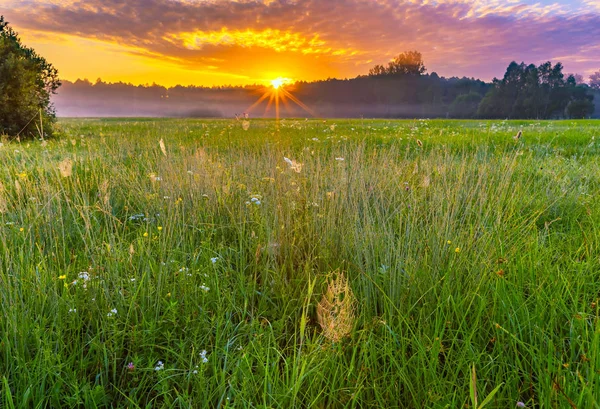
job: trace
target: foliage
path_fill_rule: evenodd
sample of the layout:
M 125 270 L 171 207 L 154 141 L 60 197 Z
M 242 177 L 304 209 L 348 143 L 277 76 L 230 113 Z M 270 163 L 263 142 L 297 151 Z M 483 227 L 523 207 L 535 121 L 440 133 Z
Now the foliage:
M 586 85 L 577 85 L 574 75 L 569 76 L 566 81 L 562 72 L 563 68 L 561 62 L 554 65 L 549 62 L 544 63 L 537 67 L 533 64 L 527 65 L 523 63 L 519 64 L 513 61 L 509 65 L 502 80 L 494 78 L 492 87 L 484 97 L 478 109 L 478 116 L 484 118 L 508 118 L 515 119 L 538 118 L 542 119 L 557 118 L 568 116 L 582 118 L 591 114 L 594 110 L 592 102 L 593 96 L 586 94 Z
M 570 398 L 578 408 L 598 407 L 600 355 L 600 171 L 598 125 L 593 121 L 534 121 L 318 120 L 251 121 L 247 131 L 236 120 L 60 120 L 65 138 L 0 146 L 0 210 L 0 406 L 75 408 L 267 407 L 278 408 L 464 408 L 476 395 L 485 408 L 511 408 L 521 401 L 529 408 L 566 408 Z M 342 270 L 355 299 L 355 319 L 349 336 L 333 344 L 324 337 L 318 322 L 318 304 L 327 290 L 327 275 Z M 283 158 L 304 166 L 294 170 Z M 522 129 L 522 139 L 512 139 Z
M 590 75 L 589 80 L 589 84 L 592 89 L 596 90 L 600 90 L 600 70 Z
M 387 67 L 378 64 L 369 71 L 369 76 L 419 76 L 425 73 L 426 71 L 421 53 L 417 51 L 409 51 L 400 54 L 391 61 L 389 62 Z
M 52 131 L 52 124 L 55 120 L 55 114 L 50 99 L 50 95 L 55 92 L 60 85 L 57 70 L 34 50 L 23 45 L 15 31 L 8 24 L 0 15 L 0 134 L 7 134 L 12 137 L 19 136 L 50 135 Z
M 471 92 L 468 94 L 463 94 L 458 96 L 452 103 L 449 107 L 448 113 L 450 117 L 455 118 L 473 118 L 476 116 L 478 107 L 482 99 L 482 97 L 479 93 L 475 92 Z

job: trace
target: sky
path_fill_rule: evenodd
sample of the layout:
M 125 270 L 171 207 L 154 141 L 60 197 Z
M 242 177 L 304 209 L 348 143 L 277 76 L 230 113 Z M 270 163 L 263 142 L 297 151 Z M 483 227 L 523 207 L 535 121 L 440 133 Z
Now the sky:
M 581 73 L 586 79 L 593 72 L 600 70 L 600 0 L 234 0 L 0 0 L 0 12 L 19 34 L 25 45 L 32 47 L 58 69 L 61 78 L 73 81 L 79 78 L 139 84 L 156 83 L 167 86 L 179 84 L 210 86 L 267 83 L 277 77 L 309 81 L 330 78 L 351 78 L 365 73 L 376 64 L 385 64 L 402 51 L 417 50 L 421 52 L 428 71 L 444 76 L 474 77 L 488 81 L 495 77 L 502 77 L 508 64 L 513 61 L 539 64 L 546 61 L 563 62 L 565 73 Z

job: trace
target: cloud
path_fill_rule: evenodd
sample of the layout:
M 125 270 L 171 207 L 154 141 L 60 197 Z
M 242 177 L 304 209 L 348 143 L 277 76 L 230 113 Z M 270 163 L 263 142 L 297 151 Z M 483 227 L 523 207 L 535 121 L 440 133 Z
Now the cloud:
M 228 71 L 235 75 L 257 77 L 250 71 L 261 69 L 258 57 L 270 64 L 281 64 L 300 73 L 305 69 L 321 70 L 351 76 L 366 72 L 371 65 L 385 62 L 402 51 L 416 49 L 422 51 L 427 67 L 444 75 L 468 75 L 487 79 L 500 75 L 511 60 L 537 62 L 561 58 L 570 71 L 589 71 L 594 67 L 600 67 L 600 54 L 595 51 L 600 37 L 600 8 L 593 8 L 599 1 L 583 0 L 581 4 L 490 0 L 263 0 L 206 0 L 87 0 L 27 0 L 19 2 L 0 0 L 9 20 L 22 29 L 94 39 L 121 45 L 127 52 L 186 67 Z

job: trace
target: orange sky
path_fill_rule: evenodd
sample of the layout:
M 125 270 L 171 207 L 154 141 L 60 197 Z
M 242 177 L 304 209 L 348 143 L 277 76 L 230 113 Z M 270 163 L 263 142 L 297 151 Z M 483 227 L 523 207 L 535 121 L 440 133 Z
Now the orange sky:
M 179 84 L 210 85 L 265 83 L 278 76 L 307 81 L 335 77 L 353 77 L 367 72 L 372 65 L 384 63 L 402 51 L 415 49 L 422 52 L 429 72 L 436 71 L 441 75 L 478 77 L 486 80 L 502 75 L 510 60 L 538 63 L 548 60 L 564 62 L 566 72 L 578 72 L 586 76 L 600 68 L 600 0 L 553 1 L 443 0 L 204 0 L 0 0 L 0 12 L 20 34 L 25 44 L 34 48 L 58 68 L 62 78 L 129 82 L 139 84 L 155 82 L 167 86 Z

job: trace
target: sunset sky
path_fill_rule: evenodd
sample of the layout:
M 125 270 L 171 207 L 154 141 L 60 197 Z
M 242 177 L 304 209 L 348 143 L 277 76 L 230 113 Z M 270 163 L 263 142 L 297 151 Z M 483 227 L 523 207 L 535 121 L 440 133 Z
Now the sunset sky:
M 563 62 L 566 73 L 582 73 L 586 79 L 591 73 L 600 69 L 600 0 L 507 0 L 236 0 L 0 0 L 0 12 L 19 33 L 24 43 L 32 47 L 57 67 L 62 78 L 70 80 L 82 78 L 142 83 L 210 85 L 265 83 L 278 76 L 301 80 L 353 77 L 365 73 L 375 64 L 383 64 L 402 51 L 419 50 L 423 55 L 428 72 L 434 71 L 443 76 L 472 76 L 486 80 L 502 76 L 508 63 L 513 60 L 537 63 L 549 60 Z

